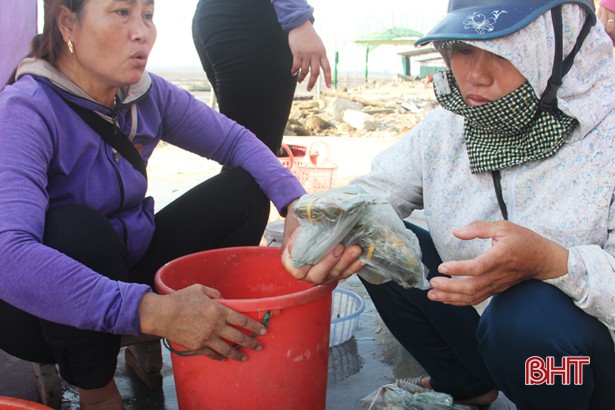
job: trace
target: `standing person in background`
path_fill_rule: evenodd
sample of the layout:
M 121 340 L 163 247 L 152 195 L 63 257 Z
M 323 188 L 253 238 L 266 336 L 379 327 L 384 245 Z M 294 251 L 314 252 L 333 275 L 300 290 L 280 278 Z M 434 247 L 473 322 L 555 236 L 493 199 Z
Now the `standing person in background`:
M 236 121 L 250 130 L 275 153 L 280 147 L 290 112 L 297 82 L 301 82 L 309 75 L 307 90 L 314 88 L 322 67 L 326 85 L 331 86 L 331 70 L 324 45 L 313 27 L 313 8 L 308 5 L 306 0 L 199 0 L 193 19 L 193 39 L 204 69 L 216 95 L 221 113 Z
M 221 292 L 197 284 L 165 296 L 152 292 L 154 275 L 163 264 L 186 254 L 225 247 L 259 245 L 272 201 L 282 216 L 291 202 L 306 192 L 297 180 L 253 133 L 207 106 L 190 93 L 145 70 L 156 36 L 153 0 L 45 0 L 45 24 L 42 35 L 35 38 L 31 55 L 18 65 L 15 82 L 0 92 L 0 348 L 13 356 L 39 363 L 58 363 L 62 378 L 79 389 L 81 409 L 122 409 L 123 403 L 114 380 L 121 335 L 153 334 L 215 360 L 248 360 L 248 354 L 232 347 L 234 343 L 259 351 L 261 343 L 248 335 L 267 333 L 262 324 L 217 302 Z M 202 182 L 154 214 L 154 198 L 147 196 L 146 165 L 161 140 L 220 163 L 230 169 Z
M 0 2 L 0 89 L 1 91 L 19 61 L 25 57 L 29 50 L 32 37 L 37 33 L 37 0 L 4 0 Z
M 610 37 L 615 47 L 615 0 L 600 0 L 600 6 L 597 11 L 597 15 L 599 19 L 603 25 L 607 33 Z

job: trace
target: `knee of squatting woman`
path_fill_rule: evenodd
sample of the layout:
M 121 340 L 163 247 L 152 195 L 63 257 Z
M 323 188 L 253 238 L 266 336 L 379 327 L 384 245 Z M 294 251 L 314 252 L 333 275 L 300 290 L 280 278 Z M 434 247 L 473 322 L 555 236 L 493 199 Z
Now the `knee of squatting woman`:
M 262 345 L 247 334 L 267 332 L 261 324 L 214 301 L 221 293 L 197 284 L 167 296 L 152 293 L 153 275 L 162 264 L 188 253 L 220 247 L 258 245 L 269 216 L 270 199 L 283 216 L 291 202 L 306 192 L 297 180 L 251 132 L 208 107 L 188 93 L 145 69 L 156 35 L 153 0 L 46 0 L 44 33 L 35 41 L 31 56 L 22 61 L 15 72 L 17 80 L 0 94 L 0 348 L 24 360 L 58 363 L 62 377 L 79 388 L 81 408 L 120 409 L 124 405 L 113 380 L 121 335 L 154 334 L 216 360 L 248 360 L 247 352 L 234 349 L 227 341 L 258 350 Z M 154 199 L 147 196 L 146 163 L 161 140 L 218 162 L 230 170 L 204 181 L 154 214 Z M 104 140 L 115 134 L 116 141 Z

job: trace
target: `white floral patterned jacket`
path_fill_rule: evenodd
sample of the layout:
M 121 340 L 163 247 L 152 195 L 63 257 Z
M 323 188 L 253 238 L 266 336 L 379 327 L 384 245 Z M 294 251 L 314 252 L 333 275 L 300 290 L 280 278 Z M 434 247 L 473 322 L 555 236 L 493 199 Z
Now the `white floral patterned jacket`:
M 615 64 L 610 40 L 599 23 L 591 31 L 558 93 L 559 108 L 567 114 L 577 119 L 580 124 L 559 151 L 552 157 L 501 170 L 502 188 L 510 220 L 555 241 L 569 249 L 568 274 L 549 282 L 570 296 L 576 305 L 605 324 L 615 339 L 615 115 Z M 437 108 L 396 144 L 375 157 L 371 172 L 351 182 L 389 200 L 401 218 L 407 218 L 414 210 L 423 209 L 428 227 L 438 251 L 444 261 L 471 259 L 486 251 L 491 245 L 490 240 L 461 241 L 452 235 L 452 229 L 478 220 L 493 221 L 502 219 L 490 173 L 471 174 L 463 134 L 463 117 Z M 550 14 L 545 14 L 515 34 L 500 39 L 467 42 L 510 60 L 530 83 L 539 97 L 542 93 L 552 70 L 553 36 Z M 564 9 L 564 53 L 568 54 L 584 21 L 585 15 L 578 7 L 566 5 Z

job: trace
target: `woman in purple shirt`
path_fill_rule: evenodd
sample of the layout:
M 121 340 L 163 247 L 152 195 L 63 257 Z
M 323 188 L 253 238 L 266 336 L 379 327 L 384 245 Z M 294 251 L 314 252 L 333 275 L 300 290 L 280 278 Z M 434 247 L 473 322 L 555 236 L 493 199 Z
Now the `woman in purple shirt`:
M 0 92 L 0 349 L 28 361 L 58 363 L 63 378 L 80 389 L 81 408 L 122 408 L 122 401 L 113 379 L 121 335 L 154 334 L 216 360 L 247 360 L 247 356 L 226 341 L 259 350 L 261 344 L 236 328 L 244 328 L 249 334 L 266 332 L 261 324 L 212 300 L 220 296 L 219 291 L 198 285 L 165 296 L 152 293 L 153 276 L 161 265 L 179 256 L 201 250 L 258 244 L 266 223 L 271 200 L 283 216 L 290 203 L 305 192 L 297 180 L 252 133 L 161 78 L 144 70 L 156 37 L 153 0 L 45 0 L 45 31 L 34 43 L 31 56 L 22 61 L 16 71 L 16 81 Z M 208 179 L 154 214 L 154 199 L 147 196 L 146 163 L 160 140 L 222 163 L 229 171 Z M 108 133 L 127 140 L 130 154 L 103 140 Z M 80 112 L 95 116 L 111 131 L 98 133 Z

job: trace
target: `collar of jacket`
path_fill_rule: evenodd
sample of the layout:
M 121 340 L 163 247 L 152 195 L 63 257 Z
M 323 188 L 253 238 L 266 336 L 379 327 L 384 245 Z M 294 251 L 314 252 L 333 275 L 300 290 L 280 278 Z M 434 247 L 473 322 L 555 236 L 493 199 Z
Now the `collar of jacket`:
M 57 87 L 71 95 L 90 101 L 96 104 L 98 108 L 88 107 L 100 112 L 106 112 L 100 109 L 101 105 L 93 100 L 87 93 L 55 67 L 44 60 L 35 58 L 25 58 L 18 66 L 16 74 L 16 80 L 25 75 L 31 75 L 44 78 L 48 80 Z M 147 93 L 151 86 L 152 80 L 147 70 L 138 82 L 130 86 L 118 88 L 118 97 L 120 102 L 120 106 L 126 106 L 135 103 Z

